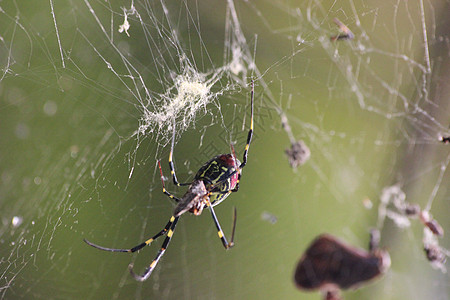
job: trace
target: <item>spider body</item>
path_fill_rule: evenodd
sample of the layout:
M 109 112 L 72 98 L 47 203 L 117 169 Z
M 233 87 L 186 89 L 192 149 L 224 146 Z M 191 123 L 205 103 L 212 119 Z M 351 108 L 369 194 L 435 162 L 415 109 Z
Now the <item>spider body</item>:
M 188 211 L 196 215 L 200 215 L 203 209 L 209 201 L 210 205 L 214 207 L 227 198 L 230 193 L 238 187 L 238 173 L 240 161 L 234 158 L 232 154 L 223 154 L 214 157 L 205 163 L 198 171 L 184 196 L 177 201 L 177 205 L 174 211 L 174 216 L 179 216 Z
M 193 181 L 188 183 L 179 183 L 177 179 L 173 162 L 173 154 L 175 134 L 175 127 L 173 136 L 171 150 L 169 154 L 169 166 L 174 184 L 178 186 L 189 186 L 185 194 L 180 198 L 173 195 L 165 189 L 164 178 L 159 160 L 158 162 L 162 184 L 162 192 L 177 203 L 173 213 L 168 222 L 162 230 L 152 237 L 144 242 L 132 248 L 126 249 L 120 249 L 103 247 L 84 239 L 87 244 L 98 249 L 111 252 L 122 252 L 133 253 L 149 245 L 156 239 L 164 235 L 167 235 L 162 245 L 155 258 L 146 269 L 142 275 L 136 274 L 133 270 L 133 265 L 129 264 L 129 269 L 132 276 L 139 281 L 143 281 L 149 278 L 157 264 L 165 252 L 170 242 L 179 219 L 181 215 L 188 211 L 196 215 L 200 215 L 205 207 L 209 207 L 213 221 L 216 227 L 218 236 L 226 250 L 234 246 L 234 235 L 236 223 L 236 209 L 234 209 L 234 219 L 230 243 L 225 237 L 215 213 L 213 207 L 227 198 L 230 193 L 238 191 L 242 168 L 246 165 L 249 146 L 251 142 L 253 134 L 253 115 L 254 87 L 252 81 L 251 86 L 251 109 L 250 128 L 247 137 L 247 142 L 244 150 L 242 163 L 234 156 L 234 148 L 232 154 L 222 154 L 214 157 L 205 163 L 196 174 Z
M 195 180 L 202 180 L 206 188 L 210 190 L 210 201 L 212 206 L 216 206 L 228 197 L 229 193 L 238 189 L 238 182 L 240 171 L 239 166 L 242 164 L 231 154 L 223 154 L 214 157 L 204 164 L 195 175 Z

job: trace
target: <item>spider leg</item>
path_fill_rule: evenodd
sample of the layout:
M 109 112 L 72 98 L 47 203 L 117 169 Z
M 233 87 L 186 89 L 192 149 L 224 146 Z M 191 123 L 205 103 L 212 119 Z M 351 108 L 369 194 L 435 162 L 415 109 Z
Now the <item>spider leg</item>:
M 175 137 L 176 132 L 175 129 L 175 124 L 173 127 L 173 133 L 171 145 L 171 150 L 169 154 L 169 165 L 170 169 L 174 184 L 178 186 L 186 186 L 191 184 L 193 182 L 187 183 L 179 183 L 176 176 L 175 169 L 173 162 L 173 153 L 174 149 Z
M 177 203 L 181 201 L 182 200 L 173 195 L 165 189 L 164 178 L 160 162 L 158 159 L 158 164 L 160 172 L 162 184 L 162 189 L 163 193 L 169 197 L 170 198 L 176 201 Z
M 218 231 L 218 235 L 221 240 L 223 245 L 225 249 L 228 249 L 234 246 L 234 237 L 236 225 L 237 215 L 237 211 L 235 207 L 234 209 L 234 213 L 233 222 L 232 233 L 231 237 L 230 242 L 228 242 L 222 230 L 216 215 L 214 211 L 213 207 L 208 199 L 206 204 L 210 209 L 212 217 Z
M 243 160 L 239 167 L 237 171 L 238 172 L 238 176 L 236 184 L 234 189 L 233 189 L 229 192 L 237 192 L 239 189 L 239 184 L 241 177 L 241 169 L 246 166 L 247 160 L 249 147 L 253 136 L 253 131 L 254 123 L 253 118 L 254 120 L 254 83 L 252 80 L 251 85 L 251 113 L 250 128 L 248 133 L 246 147 L 245 145 L 243 156 Z M 231 176 L 233 175 L 232 173 Z
M 252 80 L 251 85 L 251 114 L 250 127 L 247 138 L 247 142 L 244 151 L 243 156 L 243 160 L 239 167 L 239 169 L 243 168 L 246 165 L 247 161 L 248 152 L 250 144 L 252 139 L 253 133 L 253 127 L 254 98 L 254 83 Z M 239 178 L 237 179 L 240 179 L 240 171 L 239 174 Z
M 230 190 L 230 192 L 238 192 L 239 188 L 240 173 L 239 172 L 238 179 L 236 185 L 234 189 Z
M 175 217 L 172 217 L 166 225 L 165 228 L 151 238 L 140 244 L 132 248 L 128 249 L 121 249 L 109 248 L 97 245 L 91 242 L 84 238 L 84 242 L 93 247 L 104 251 L 115 252 L 125 252 L 132 253 L 137 251 L 150 244 L 155 240 L 161 236 L 166 234 L 172 225 L 175 220 Z
M 168 224 L 170 224 L 170 228 L 164 241 L 154 260 L 151 263 L 147 269 L 146 267 L 146 269 L 142 275 L 139 275 L 134 272 L 133 268 L 133 264 L 129 264 L 129 270 L 134 279 L 138 281 L 144 281 L 149 278 L 154 269 L 161 258 L 164 254 L 170 242 L 174 232 L 177 223 L 179 219 L 179 217 L 172 216 Z

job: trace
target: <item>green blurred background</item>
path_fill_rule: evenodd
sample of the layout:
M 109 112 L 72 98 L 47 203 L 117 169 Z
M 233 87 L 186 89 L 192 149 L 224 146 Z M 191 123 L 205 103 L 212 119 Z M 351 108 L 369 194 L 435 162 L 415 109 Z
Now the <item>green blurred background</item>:
M 437 141 L 440 134 L 449 134 L 449 5 L 447 1 L 385 3 L 334 1 L 238 1 L 233 2 L 204 1 L 166 2 L 138 1 L 134 3 L 139 15 L 130 16 L 130 37 L 116 31 L 124 19 L 122 7 L 130 9 L 130 1 L 16 1 L 0 2 L 1 123 L 0 130 L 0 297 L 10 299 L 321 299 L 318 293 L 302 293 L 295 288 L 292 278 L 295 265 L 312 239 L 325 231 L 366 249 L 370 228 L 377 225 L 377 208 L 383 188 L 399 183 L 410 203 L 418 203 L 423 209 L 431 199 L 430 211 L 445 229 L 449 229 L 449 146 Z M 179 131 L 174 156 L 180 181 L 189 181 L 204 161 L 221 152 L 228 153 L 232 141 L 240 159 L 249 125 L 249 89 L 239 84 L 239 77 L 255 77 L 255 134 L 239 190 L 215 209 L 227 236 L 230 232 L 233 206 L 238 210 L 236 245 L 231 251 L 224 251 L 207 210 L 200 217 L 182 216 L 169 248 L 149 280 L 142 283 L 134 281 L 126 268 L 131 261 L 139 272 L 153 259 L 163 240 L 133 255 L 97 251 L 82 242 L 83 237 L 104 246 L 122 248 L 133 246 L 161 230 L 175 206 L 162 193 L 156 161 L 161 158 L 165 175 L 170 174 L 167 165 L 170 133 L 164 128 L 142 135 L 134 134 L 142 123 L 145 96 L 143 85 L 134 85 L 130 77 L 140 74 L 155 99 L 171 86 L 169 72 L 181 72 L 179 58 L 183 53 L 199 73 L 214 71 L 230 61 L 228 44 L 235 41 L 234 37 L 245 38 L 237 44 L 246 46 L 258 71 L 247 63 L 245 75 L 226 73 L 211 89 L 223 93 L 198 113 L 195 123 Z M 362 289 L 343 293 L 346 299 L 450 299 L 449 275 L 431 267 L 422 251 L 422 225 L 415 219 L 409 228 L 401 229 L 388 220 L 383 225 L 381 244 L 391 253 L 392 267 L 384 277 Z M 285 111 L 296 139 L 303 139 L 311 150 L 311 159 L 296 171 L 290 168 L 283 150 L 289 147 L 289 138 L 281 126 L 278 109 Z M 329 37 L 340 33 L 332 21 L 336 16 L 357 35 L 353 41 L 330 42 Z M 165 183 L 168 190 L 181 196 L 186 189 L 173 187 L 170 180 Z M 441 247 L 449 247 L 449 237 L 440 238 Z M 374 204 L 371 210 L 362 205 L 367 198 Z M 270 214 L 277 222 L 269 222 L 262 216 Z M 137 71 L 127 71 L 125 60 Z M 239 21 L 239 27 L 233 22 L 234 12 Z M 58 28 L 58 41 L 51 5 Z

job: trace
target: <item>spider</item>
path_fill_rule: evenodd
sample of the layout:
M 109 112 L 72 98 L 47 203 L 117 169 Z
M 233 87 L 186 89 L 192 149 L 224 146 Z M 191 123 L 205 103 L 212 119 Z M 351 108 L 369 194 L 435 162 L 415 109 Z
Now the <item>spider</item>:
M 217 229 L 217 234 L 226 250 L 234 246 L 234 236 L 236 224 L 236 208 L 234 212 L 233 224 L 230 242 L 228 242 L 222 230 L 213 208 L 227 198 L 231 192 L 238 192 L 242 168 L 246 165 L 248 152 L 253 134 L 253 118 L 254 84 L 252 80 L 251 85 L 251 111 L 250 128 L 247 137 L 247 141 L 244 150 L 242 164 L 236 157 L 232 146 L 232 154 L 223 154 L 215 156 L 204 164 L 196 174 L 193 181 L 188 183 L 180 183 L 177 178 L 172 158 L 173 158 L 174 139 L 172 145 L 169 155 L 169 166 L 174 184 L 178 186 L 189 186 L 187 191 L 181 199 L 173 195 L 165 189 L 163 173 L 161 167 L 160 161 L 158 161 L 162 184 L 162 192 L 177 203 L 173 213 L 168 222 L 162 230 L 152 237 L 144 242 L 129 249 L 120 249 L 108 248 L 97 245 L 85 239 L 84 242 L 93 247 L 101 250 L 113 252 L 125 252 L 132 253 L 138 251 L 148 245 L 161 236 L 167 235 L 162 245 L 155 258 L 141 275 L 137 274 L 133 271 L 133 264 L 129 264 L 129 270 L 132 276 L 138 281 L 144 281 L 150 277 L 157 264 L 164 254 L 170 242 L 176 227 L 178 221 L 181 215 L 188 211 L 198 216 L 202 213 L 204 207 L 209 207 L 213 221 Z

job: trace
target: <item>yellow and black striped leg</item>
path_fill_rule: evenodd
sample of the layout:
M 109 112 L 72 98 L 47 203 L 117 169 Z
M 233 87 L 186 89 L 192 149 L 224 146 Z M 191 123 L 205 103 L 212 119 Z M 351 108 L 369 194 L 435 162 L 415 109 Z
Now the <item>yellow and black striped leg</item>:
M 218 231 L 218 235 L 221 240 L 223 245 L 225 249 L 228 249 L 234 246 L 234 238 L 236 223 L 237 213 L 236 208 L 234 208 L 234 212 L 233 223 L 232 232 L 230 242 L 228 242 L 222 230 L 220 225 L 213 208 L 209 200 L 208 199 L 207 205 L 210 209 L 212 217 Z
M 247 138 L 247 142 L 245 147 L 243 156 L 243 160 L 240 166 L 239 167 L 240 169 L 244 167 L 246 165 L 247 161 L 248 152 L 250 144 L 252 139 L 253 133 L 253 125 L 254 105 L 254 83 L 252 80 L 251 85 L 251 114 L 250 127 Z
M 174 184 L 178 186 L 186 186 L 191 184 L 193 182 L 189 183 L 179 183 L 177 179 L 173 162 L 173 155 L 175 140 L 176 132 L 175 119 L 174 121 L 173 128 L 173 132 L 171 144 L 171 150 L 169 154 L 169 165 Z
M 170 169 L 174 184 L 178 186 L 186 186 L 192 184 L 190 183 L 179 183 L 176 176 L 175 169 L 172 158 L 173 156 L 173 147 L 169 155 L 169 165 Z
M 140 244 L 132 248 L 128 249 L 119 249 L 103 247 L 95 244 L 91 242 L 84 238 L 84 242 L 93 247 L 104 251 L 115 252 L 125 252 L 132 253 L 137 251 L 150 244 L 155 240 L 161 236 L 165 235 L 168 231 L 169 229 L 172 225 L 176 217 L 172 217 L 166 225 L 165 228 L 151 238 Z
M 169 197 L 177 202 L 181 201 L 180 200 L 179 198 L 173 195 L 165 189 L 164 178 L 160 162 L 158 159 L 158 164 L 160 172 L 162 184 L 162 189 L 163 193 Z
M 177 223 L 179 219 L 179 217 L 172 216 L 169 222 L 170 226 L 170 228 L 164 241 L 157 255 L 142 275 L 140 275 L 136 274 L 133 270 L 133 264 L 130 264 L 129 267 L 130 272 L 134 279 L 138 281 L 144 281 L 149 278 L 154 269 L 161 258 L 164 254 L 169 244 L 174 232 Z

